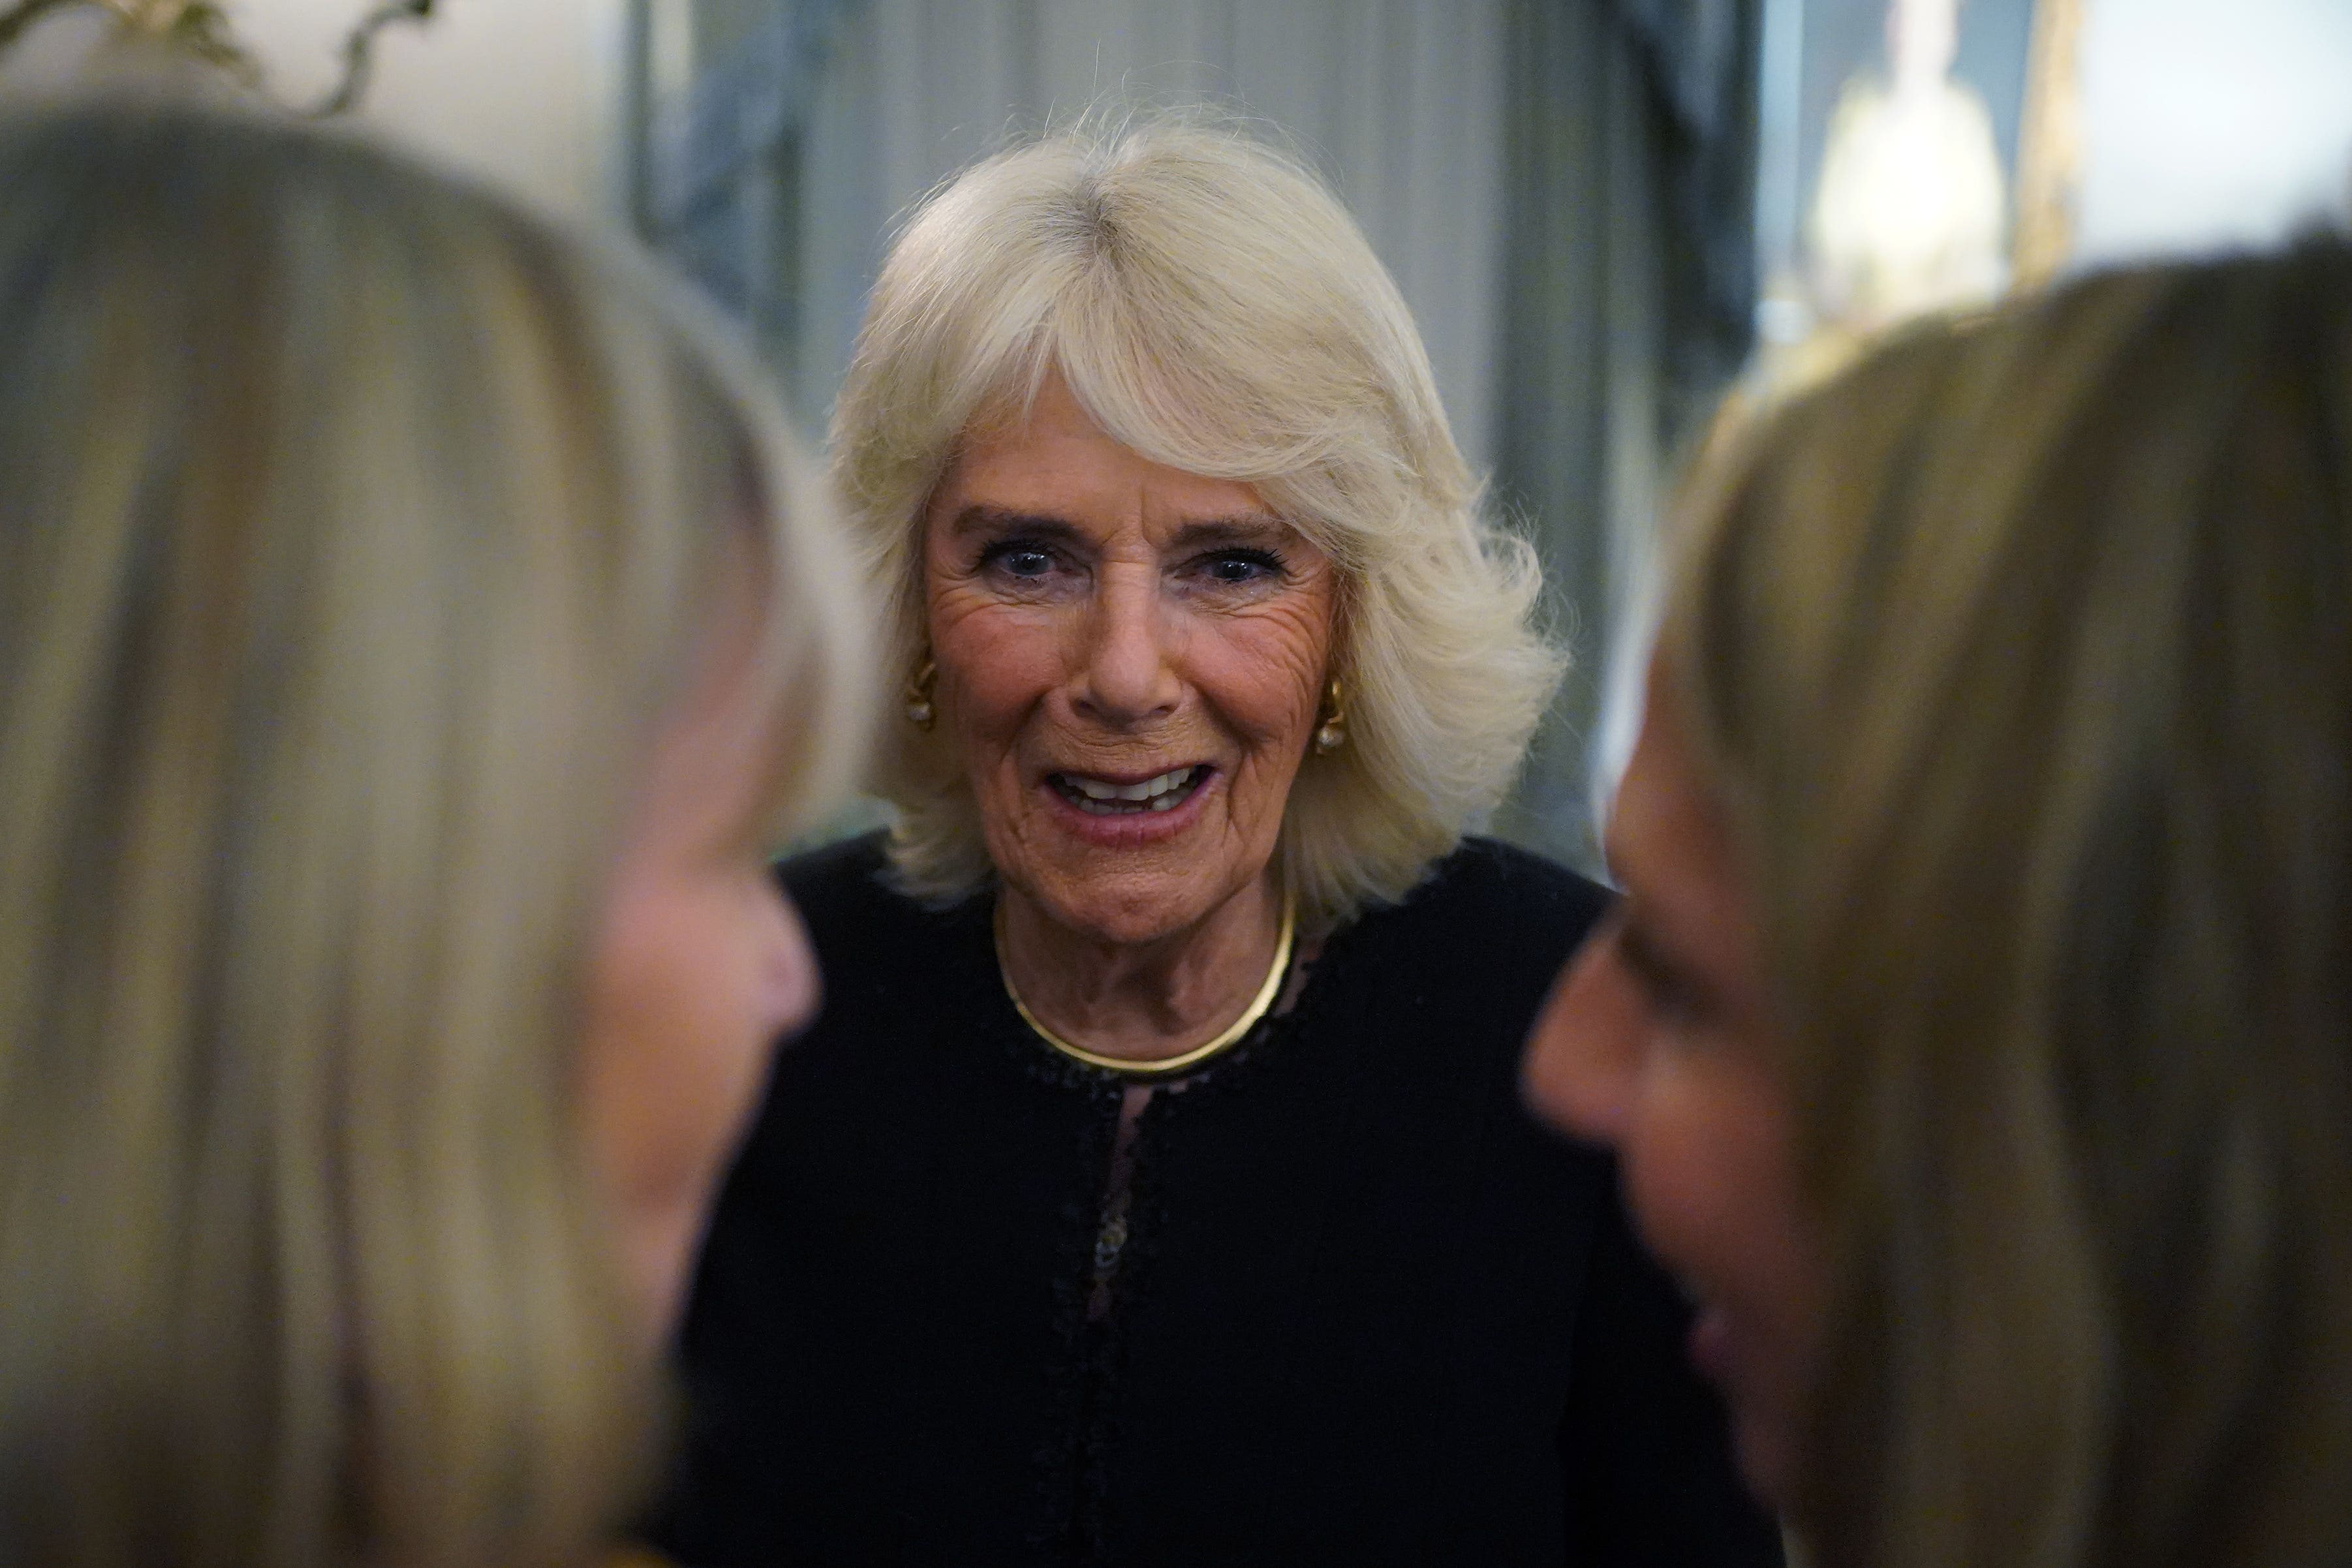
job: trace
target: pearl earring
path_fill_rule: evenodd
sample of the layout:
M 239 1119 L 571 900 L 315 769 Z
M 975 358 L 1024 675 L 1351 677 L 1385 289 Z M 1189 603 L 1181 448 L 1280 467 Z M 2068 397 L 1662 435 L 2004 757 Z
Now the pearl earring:
M 927 656 L 919 668 L 908 680 L 904 689 L 905 711 L 908 720 L 919 730 L 928 732 L 933 728 L 936 719 L 933 694 L 937 673 L 935 662 Z
M 1328 684 L 1322 719 L 1314 737 L 1315 749 L 1318 755 L 1328 755 L 1344 745 L 1347 738 L 1347 718 L 1342 700 L 1343 691 L 1341 684 L 1336 676 Z

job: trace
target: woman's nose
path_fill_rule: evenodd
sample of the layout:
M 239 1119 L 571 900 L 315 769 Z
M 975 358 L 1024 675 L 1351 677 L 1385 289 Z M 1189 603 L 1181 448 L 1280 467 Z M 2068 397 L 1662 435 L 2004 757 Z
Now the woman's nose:
M 1146 580 L 1143 573 L 1120 573 L 1108 577 L 1090 614 L 1077 701 L 1080 708 L 1102 722 L 1125 727 L 1162 716 L 1176 706 L 1181 694 L 1169 643 L 1172 629 L 1159 598 L 1156 580 Z
M 1638 995 L 1618 962 L 1611 933 L 1598 933 L 1563 971 L 1533 1029 L 1522 1071 L 1523 1088 L 1528 1103 L 1539 1117 L 1562 1131 L 1600 1144 L 1616 1145 L 1628 1116 L 1636 1082 L 1643 1023 Z

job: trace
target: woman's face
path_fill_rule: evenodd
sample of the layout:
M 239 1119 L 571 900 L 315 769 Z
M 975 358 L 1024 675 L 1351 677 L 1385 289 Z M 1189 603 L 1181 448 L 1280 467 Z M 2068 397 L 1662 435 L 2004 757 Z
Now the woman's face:
M 1795 1178 L 1790 1103 L 1777 1063 L 1779 1037 L 1744 888 L 1723 817 L 1689 754 L 1665 679 L 1654 673 L 1645 725 L 1618 794 L 1609 832 L 1609 858 L 1625 895 L 1608 923 L 1571 962 L 1537 1024 L 1525 1072 L 1529 1096 L 1540 1114 L 1568 1131 L 1612 1146 L 1620 1157 L 1627 1199 L 1646 1244 L 1693 1295 L 1698 1310 L 1689 1346 L 1694 1362 L 1726 1395 L 1743 1473 L 1761 1498 L 1785 1506 L 1790 1500 L 1818 1330 L 1820 1253 Z
M 590 962 L 583 1047 L 583 1103 L 591 1159 L 605 1186 L 626 1279 L 649 1333 L 664 1333 L 675 1317 L 714 1192 L 761 1087 L 772 1045 L 810 1020 L 820 998 L 817 967 L 803 925 L 766 863 L 763 810 L 778 753 L 773 713 L 749 679 L 749 628 L 723 640 L 711 667 L 662 731 L 605 894 Z
M 1325 556 L 1269 509 L 1249 485 L 1193 476 L 1148 461 L 1101 432 L 1055 375 L 1046 382 L 1024 427 L 968 444 L 938 489 L 926 515 L 923 546 L 938 705 L 978 801 L 991 857 L 1006 882 L 1065 927 L 1118 945 L 1145 943 L 1192 926 L 1264 871 L 1275 847 L 1286 799 L 1316 724 L 1333 629 L 1333 569 Z

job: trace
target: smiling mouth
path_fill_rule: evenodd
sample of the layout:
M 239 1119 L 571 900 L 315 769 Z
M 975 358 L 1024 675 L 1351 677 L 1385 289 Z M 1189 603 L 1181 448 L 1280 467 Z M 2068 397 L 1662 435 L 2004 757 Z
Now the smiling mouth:
M 1047 775 L 1047 782 L 1064 800 L 1089 814 L 1104 816 L 1163 812 L 1181 805 L 1204 782 L 1212 770 L 1207 764 L 1177 768 L 1135 785 L 1120 785 L 1082 775 L 1057 772 Z

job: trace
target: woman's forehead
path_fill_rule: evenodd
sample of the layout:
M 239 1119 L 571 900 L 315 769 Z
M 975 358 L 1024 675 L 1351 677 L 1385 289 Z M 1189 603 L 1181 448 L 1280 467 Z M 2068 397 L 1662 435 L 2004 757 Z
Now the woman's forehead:
M 976 431 L 960 448 L 933 498 L 933 522 L 958 532 L 997 525 L 1006 515 L 1065 522 L 1130 509 L 1174 517 L 1187 522 L 1217 522 L 1257 528 L 1286 525 L 1253 486 L 1242 481 L 1193 473 L 1139 453 L 1103 429 L 1056 376 L 1043 387 L 1027 420 L 995 429 Z

